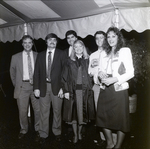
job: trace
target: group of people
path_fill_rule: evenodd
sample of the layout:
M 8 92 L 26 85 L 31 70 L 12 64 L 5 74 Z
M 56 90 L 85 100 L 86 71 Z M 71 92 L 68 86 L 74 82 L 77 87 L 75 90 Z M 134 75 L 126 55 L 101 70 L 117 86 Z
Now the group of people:
M 17 99 L 17 103 L 19 111 L 20 131 L 18 138 L 21 139 L 28 133 L 28 120 L 27 116 L 29 103 L 29 98 L 31 101 L 34 113 L 34 126 L 36 134 L 35 141 L 42 143 L 44 143 L 49 134 L 49 118 L 52 105 L 53 113 L 52 131 L 57 141 L 61 141 L 62 126 L 62 120 L 71 125 L 74 134 L 72 142 L 77 144 L 78 140 L 82 140 L 82 128 L 83 124 L 87 124 L 90 120 L 95 120 L 95 124 L 102 129 L 107 143 L 106 148 L 110 149 L 113 148 L 120 148 L 125 137 L 125 133 L 130 130 L 129 119 L 129 115 L 128 90 L 129 86 L 127 81 L 133 77 L 134 77 L 134 71 L 131 50 L 124 46 L 123 36 L 117 27 L 110 27 L 106 33 L 102 31 L 97 31 L 94 36 L 98 49 L 92 55 L 89 50 L 82 41 L 78 39 L 76 32 L 72 30 L 66 31 L 66 39 L 69 45 L 69 49 L 61 50 L 57 48 L 58 38 L 56 34 L 52 33 L 48 34 L 45 39 L 47 49 L 37 54 L 36 52 L 32 51 L 33 41 L 32 37 L 28 35 L 23 36 L 22 41 L 23 51 L 12 56 L 10 68 L 10 74 L 12 82 L 15 88 L 14 91 L 14 98 Z M 112 136 L 112 130 L 117 131 L 117 141 L 114 143 Z

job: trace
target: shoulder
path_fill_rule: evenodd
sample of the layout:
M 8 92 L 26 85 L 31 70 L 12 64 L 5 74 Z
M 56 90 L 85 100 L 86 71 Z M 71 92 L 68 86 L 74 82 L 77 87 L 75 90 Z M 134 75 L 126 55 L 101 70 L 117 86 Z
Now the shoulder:
M 96 51 L 92 53 L 91 53 L 90 57 L 93 57 L 97 55 L 98 54 L 98 50 Z
M 12 54 L 12 58 L 14 58 L 18 57 L 22 55 L 22 52 L 18 52 L 20 53 L 17 53 L 13 55 Z
M 125 59 L 131 57 L 132 57 L 132 56 L 130 48 L 126 47 L 124 47 L 120 49 L 119 52 L 119 56 L 121 59 Z
M 41 56 L 46 54 L 46 50 L 42 51 L 39 53 L 38 52 L 38 56 Z
M 65 50 L 60 49 L 56 48 L 55 51 L 56 52 L 63 53 L 61 54 L 65 53 Z
M 33 54 L 36 55 L 39 53 L 34 51 L 33 50 Z
M 120 53 L 127 53 L 131 52 L 130 48 L 126 47 L 124 47 L 120 49 L 119 52 Z

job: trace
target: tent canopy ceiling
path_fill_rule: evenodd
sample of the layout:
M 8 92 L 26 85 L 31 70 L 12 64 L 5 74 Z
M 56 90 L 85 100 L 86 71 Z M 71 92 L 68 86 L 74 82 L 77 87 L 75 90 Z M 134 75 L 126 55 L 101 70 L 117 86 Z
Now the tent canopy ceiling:
M 3 33 L 3 35 L 6 34 L 6 30 L 10 27 L 15 27 L 12 29 L 17 30 L 15 29 L 21 30 L 23 27 L 24 23 L 30 24 L 29 30 L 31 31 L 34 38 L 40 38 L 36 36 L 35 35 L 35 23 L 37 23 L 36 25 L 48 26 L 48 24 L 43 24 L 44 22 L 49 23 L 54 23 L 50 25 L 53 26 L 55 22 L 62 24 L 66 23 L 68 24 L 70 20 L 75 21 L 75 24 L 78 20 L 83 21 L 79 19 L 86 18 L 88 18 L 94 16 L 100 16 L 100 21 L 103 16 L 104 18 L 104 14 L 108 14 L 107 18 L 112 17 L 114 16 L 110 15 L 109 15 L 112 11 L 114 15 L 114 11 L 116 7 L 117 8 L 121 11 L 134 9 L 141 8 L 150 8 L 150 1 L 148 0 L 35 0 L 1 0 L 0 3 L 0 29 Z M 76 25 L 71 25 L 75 27 L 72 29 L 77 29 Z M 0 37 L 0 40 L 4 41 L 5 40 Z M 150 12 L 146 10 L 149 14 Z M 19 40 L 15 38 L 14 40 Z M 58 25 L 57 28 L 59 27 Z M 51 27 L 46 27 L 49 28 Z M 69 29 L 72 27 L 68 28 Z M 106 29 L 101 29 L 104 30 Z M 17 35 L 19 34 L 18 32 Z

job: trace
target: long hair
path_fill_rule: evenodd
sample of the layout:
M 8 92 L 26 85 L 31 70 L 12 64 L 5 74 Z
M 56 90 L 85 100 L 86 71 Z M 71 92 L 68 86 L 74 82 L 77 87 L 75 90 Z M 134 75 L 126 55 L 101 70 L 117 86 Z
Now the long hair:
M 70 59 L 74 61 L 76 60 L 76 54 L 74 48 L 75 44 L 79 43 L 79 44 L 83 46 L 83 57 L 84 59 L 88 59 L 89 57 L 89 56 L 86 49 L 85 44 L 80 40 L 76 40 L 73 45 L 73 49 L 70 56 Z
M 105 37 L 104 38 L 102 46 L 103 50 L 106 50 L 108 47 L 108 45 L 106 37 L 106 33 L 102 31 L 97 31 L 94 35 L 95 41 L 96 39 L 96 35 L 101 34 Z
M 118 39 L 116 47 L 114 51 L 114 55 L 115 54 L 124 46 L 124 39 L 122 34 L 117 27 L 111 27 L 107 30 L 106 37 L 107 37 L 110 31 L 111 33 L 111 31 L 114 32 L 118 37 Z M 108 55 L 111 51 L 112 47 L 108 44 L 108 48 L 107 48 L 106 52 Z

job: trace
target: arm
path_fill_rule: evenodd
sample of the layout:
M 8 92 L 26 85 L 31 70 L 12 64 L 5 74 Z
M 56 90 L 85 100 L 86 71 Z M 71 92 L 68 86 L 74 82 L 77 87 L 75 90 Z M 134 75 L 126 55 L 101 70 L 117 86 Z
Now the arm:
M 116 84 L 120 85 L 131 79 L 134 75 L 133 61 L 132 58 L 131 52 L 129 48 L 122 48 L 119 54 L 119 61 L 123 62 L 125 69 L 125 73 L 121 75 L 118 72 L 118 68 L 120 67 L 113 68 L 114 72 L 113 75 L 115 76 L 113 77 L 102 79 L 102 83 L 103 83 L 107 85 L 113 84 L 114 83 L 118 83 Z
M 11 59 L 10 70 L 10 74 L 11 80 L 14 86 L 15 86 L 16 78 L 16 64 L 14 56 L 13 55 Z
M 38 55 L 35 63 L 35 66 L 33 78 L 33 87 L 34 93 L 36 97 L 40 97 L 39 83 L 40 77 L 40 66 L 39 68 L 40 59 Z
M 121 75 L 120 75 L 117 77 L 118 81 L 118 82 L 116 83 L 121 84 L 129 80 L 134 77 L 134 72 L 133 61 L 131 51 L 129 48 L 123 48 L 121 52 L 120 53 L 120 58 L 122 61 L 124 65 L 125 69 L 125 73 Z

